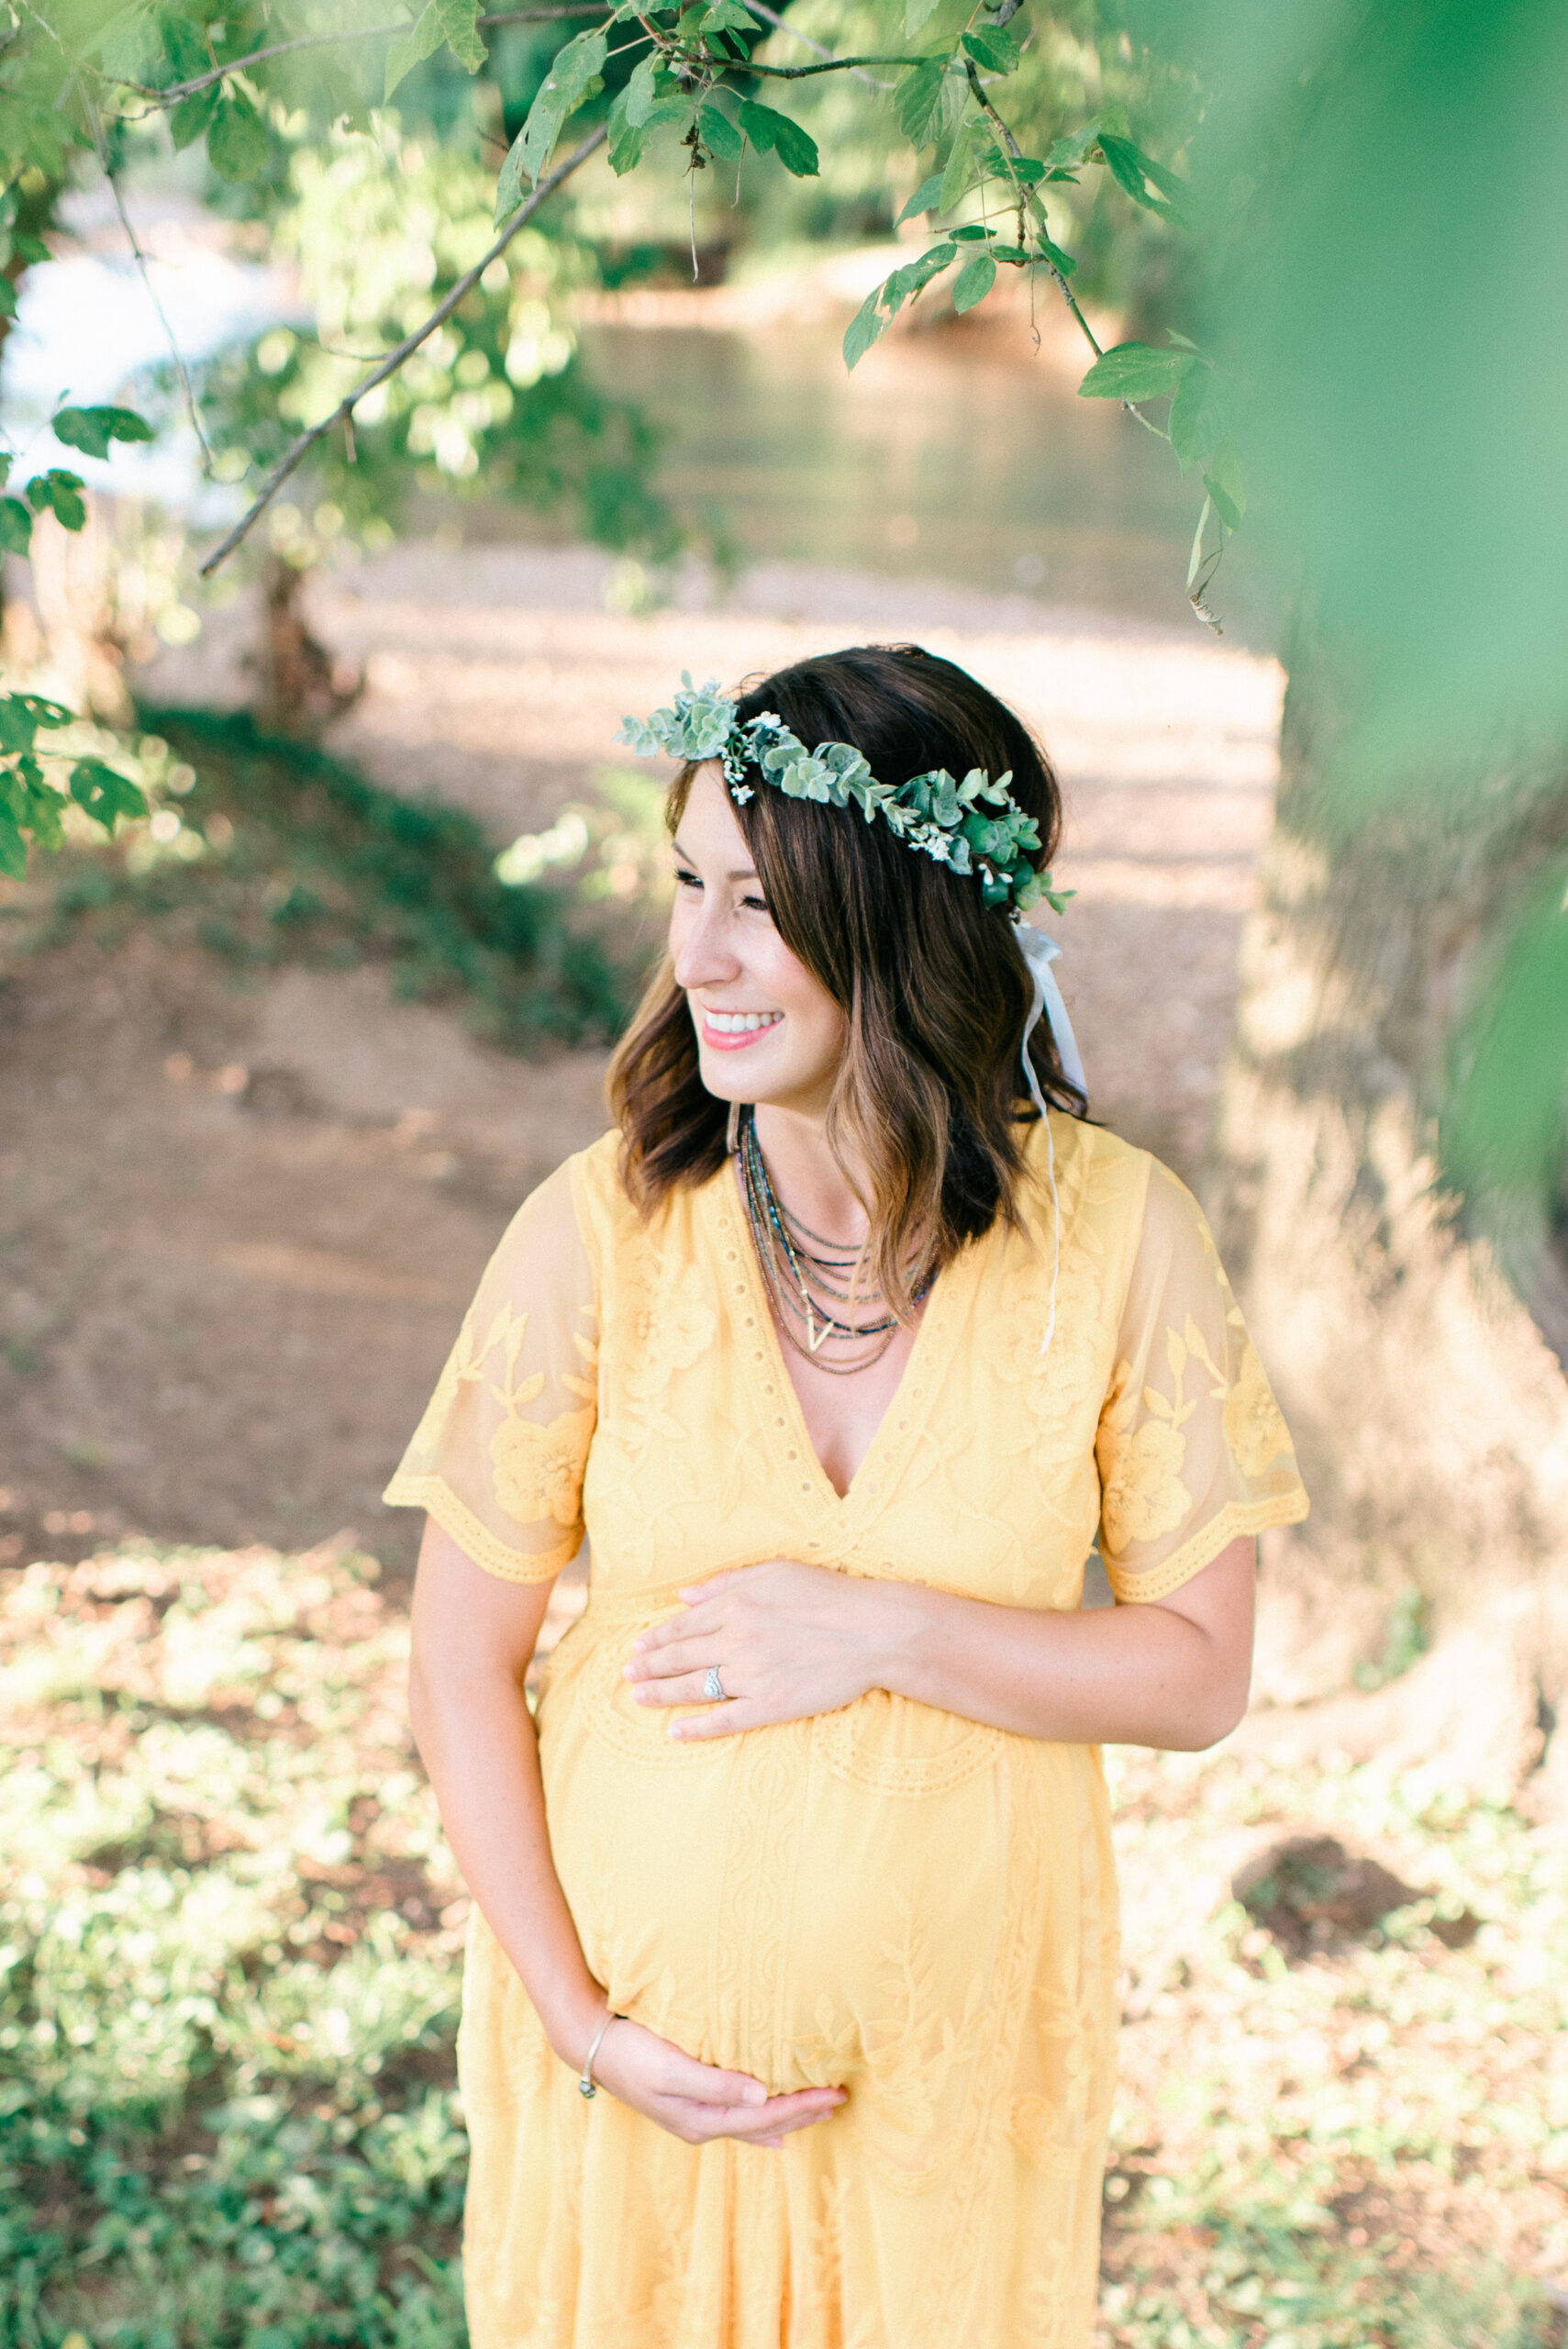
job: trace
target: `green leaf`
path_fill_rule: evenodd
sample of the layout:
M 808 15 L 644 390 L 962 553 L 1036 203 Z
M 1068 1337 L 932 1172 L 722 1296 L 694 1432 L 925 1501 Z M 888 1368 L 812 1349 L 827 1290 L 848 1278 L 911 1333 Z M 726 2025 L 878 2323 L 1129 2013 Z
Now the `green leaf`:
M 410 29 L 391 44 L 386 54 L 384 67 L 384 100 L 389 100 L 402 81 L 416 66 L 428 58 L 441 46 L 444 38 L 436 0 L 427 0 L 427 5 Z
M 631 73 L 625 87 L 626 118 L 635 128 L 648 124 L 654 107 L 676 87 L 658 51 L 651 51 L 639 61 Z
M 1117 182 L 1137 204 L 1159 216 L 1174 220 L 1181 220 L 1180 199 L 1184 194 L 1184 183 L 1147 156 L 1130 141 L 1108 132 L 1099 134 L 1100 151 Z
M 136 411 L 116 406 L 62 407 L 50 419 L 55 437 L 64 445 L 72 447 L 94 458 L 107 458 L 112 441 L 150 442 L 155 438 L 151 426 Z
M 153 9 L 139 5 L 123 10 L 110 18 L 92 43 L 109 78 L 125 81 L 142 86 L 155 86 L 153 78 L 162 59 L 162 46 Z
M 147 814 L 147 801 L 139 787 L 100 760 L 89 759 L 78 762 L 72 770 L 69 784 L 70 796 L 87 815 L 111 833 L 119 816 L 141 816 Z
M 945 233 L 956 242 L 966 243 L 988 241 L 995 239 L 998 232 L 990 225 L 968 224 L 949 229 Z
M 995 281 L 998 264 L 987 250 L 972 254 L 965 262 L 953 284 L 951 295 L 952 306 L 956 314 L 962 315 L 973 308 L 990 292 Z
M 1059 271 L 1063 277 L 1070 277 L 1076 270 L 1076 260 L 1058 246 L 1042 232 L 1037 230 L 1035 238 L 1035 249 Z
M 0 553 L 11 553 L 26 556 L 29 550 L 33 517 L 21 500 L 13 496 L 0 497 Z
M 860 361 L 885 331 L 890 320 L 888 316 L 881 307 L 883 286 L 879 285 L 866 296 L 843 336 L 842 353 L 847 370 L 852 372 Z
M 918 214 L 929 213 L 938 208 L 944 174 L 934 173 L 923 181 L 897 217 L 895 226 L 900 226 Z
M 46 473 L 34 477 L 27 485 L 26 495 L 36 515 L 50 509 L 63 529 L 79 532 L 84 526 L 87 513 L 82 493 L 84 486 L 80 477 L 61 469 L 50 469 Z
M 1202 477 L 1206 490 L 1222 521 L 1232 531 L 1240 529 L 1246 508 L 1244 479 L 1239 459 L 1232 449 L 1223 446 L 1216 451 L 1210 468 Z
M 774 150 L 786 169 L 795 176 L 816 176 L 819 169 L 818 150 L 811 136 L 787 117 L 748 98 L 740 106 L 740 128 L 759 153 Z
M 433 0 L 447 44 L 454 57 L 472 75 L 486 64 L 488 52 L 477 28 L 481 0 Z
M 17 293 L 14 284 L 8 277 L 0 274 L 0 317 L 15 317 L 17 307 Z
M 939 6 L 939 0 L 905 0 L 905 35 L 909 40 L 917 38 Z
M 899 125 L 906 137 L 917 146 L 932 143 L 940 134 L 940 128 L 933 129 L 932 125 L 945 111 L 948 64 L 946 59 L 928 61 L 909 69 L 899 84 L 896 106 Z
M 265 130 L 255 106 L 242 91 L 225 88 L 207 134 L 207 155 L 213 168 L 224 180 L 236 184 L 255 177 L 265 165 L 267 149 Z
M 1079 396 L 1136 401 L 1166 396 L 1173 392 L 1181 376 L 1195 363 L 1189 354 L 1171 350 L 1158 350 L 1138 340 L 1118 345 L 1103 354 L 1088 371 L 1079 386 Z
M 10 756 L 30 751 L 38 730 L 61 728 L 74 722 L 74 713 L 61 704 L 30 693 L 0 694 L 0 755 Z
M 1233 429 L 1236 402 L 1234 383 L 1192 354 L 1195 362 L 1178 384 L 1167 423 L 1173 448 L 1184 474 L 1194 462 L 1217 447 Z
M 602 87 L 602 71 L 607 52 L 606 32 L 601 26 L 577 35 L 558 51 L 546 80 L 536 95 L 528 117 L 503 165 L 497 187 L 495 223 L 500 226 L 522 202 L 524 180 L 535 187 L 555 146 L 562 124 L 576 108 Z
M 476 27 L 480 0 L 429 0 L 412 28 L 390 47 L 385 59 L 384 98 L 388 100 L 406 75 L 445 44 L 471 74 L 486 63 L 487 52 Z
M 709 6 L 702 15 L 698 28 L 700 34 L 727 29 L 753 34 L 760 29 L 756 20 L 746 8 L 739 5 L 739 0 L 715 0 L 715 5 Z
M 13 880 L 25 880 L 27 870 L 27 844 L 19 829 L 9 816 L 0 810 L 0 874 Z
M 998 27 L 989 27 L 964 33 L 962 41 L 962 49 L 983 68 L 995 73 L 1005 74 L 1014 72 L 1020 61 L 1021 52 L 1017 42 L 1007 31 Z
M 959 204 L 976 177 L 975 139 L 982 127 L 978 122 L 962 124 L 953 139 L 943 172 L 939 208 L 945 213 Z
M 9 239 L 12 256 L 28 267 L 47 262 L 51 258 L 50 250 L 43 239 L 26 231 L 13 230 Z
M 214 83 L 177 103 L 169 115 L 169 126 L 172 141 L 176 150 L 183 150 L 208 132 L 222 99 L 223 84 Z
M 701 106 L 698 117 L 700 133 L 705 146 L 716 158 L 727 161 L 739 161 L 744 152 L 744 140 L 740 132 L 724 113 L 710 103 Z
M 1098 121 L 1095 117 L 1076 132 L 1058 138 L 1049 150 L 1045 161 L 1046 171 L 1051 174 L 1074 173 L 1084 164 L 1089 150 L 1100 137 Z

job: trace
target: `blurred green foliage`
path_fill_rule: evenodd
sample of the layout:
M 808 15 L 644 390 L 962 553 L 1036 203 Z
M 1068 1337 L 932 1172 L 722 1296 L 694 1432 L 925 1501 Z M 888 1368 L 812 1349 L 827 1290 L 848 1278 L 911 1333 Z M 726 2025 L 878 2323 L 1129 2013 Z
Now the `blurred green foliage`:
M 0 1574 L 0 1755 L 7 1826 L 0 1861 L 0 2349 L 462 2349 L 457 2248 L 466 2150 L 451 2082 L 465 1904 L 405 1726 L 405 1611 L 363 1557 L 138 1551 Z M 1522 2269 L 1562 2254 L 1568 2136 L 1552 2104 L 1550 2054 L 1568 2024 L 1568 1893 L 1561 1840 L 1415 1772 L 1278 1768 L 1238 1753 L 1166 1757 L 1113 1756 L 1128 1881 L 1158 1908 L 1132 1919 L 1139 2017 L 1128 2034 L 1108 2183 L 1104 2338 L 1128 2349 L 1551 2349 L 1556 2320 Z M 1387 1855 L 1422 1892 L 1372 1932 L 1294 1965 L 1222 1887 L 1238 1832 L 1305 1818 Z M 1518 2211 L 1509 2255 L 1496 2249 L 1509 2210 Z
M 106 945 L 150 925 L 172 942 L 201 944 L 245 975 L 290 961 L 341 969 L 367 960 L 384 965 L 397 994 L 459 1005 L 473 1030 L 506 1049 L 609 1041 L 619 1032 L 643 983 L 659 924 L 650 913 L 663 876 L 648 843 L 657 807 L 627 804 L 624 779 L 613 774 L 605 793 L 575 813 L 582 841 L 572 858 L 543 856 L 514 881 L 497 877 L 495 852 L 479 823 L 459 808 L 388 793 L 319 750 L 260 733 L 248 716 L 147 710 L 140 763 L 152 812 L 99 848 L 83 837 L 6 910 L 6 926 L 24 949 L 46 944 L 85 924 Z

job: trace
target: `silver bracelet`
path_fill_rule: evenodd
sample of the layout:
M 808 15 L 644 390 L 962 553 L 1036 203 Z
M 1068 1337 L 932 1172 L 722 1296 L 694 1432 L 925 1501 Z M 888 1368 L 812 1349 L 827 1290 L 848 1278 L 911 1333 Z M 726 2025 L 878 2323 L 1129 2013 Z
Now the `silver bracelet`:
M 593 2099 L 598 2092 L 592 2076 L 594 2065 L 603 2040 L 611 2023 L 618 2020 L 628 2020 L 625 2015 L 612 2011 L 607 2012 L 591 2042 L 577 2085 L 580 2094 L 585 2099 Z

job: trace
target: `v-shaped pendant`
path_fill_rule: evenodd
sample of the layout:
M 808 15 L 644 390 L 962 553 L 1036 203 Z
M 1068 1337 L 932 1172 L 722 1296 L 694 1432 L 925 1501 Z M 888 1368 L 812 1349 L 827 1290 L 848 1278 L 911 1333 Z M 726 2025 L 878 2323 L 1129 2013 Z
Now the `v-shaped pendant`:
M 803 1289 L 803 1300 L 805 1305 L 806 1342 L 808 1353 L 814 1358 L 830 1333 L 831 1324 L 825 1321 L 819 1328 L 816 1322 L 808 1294 Z

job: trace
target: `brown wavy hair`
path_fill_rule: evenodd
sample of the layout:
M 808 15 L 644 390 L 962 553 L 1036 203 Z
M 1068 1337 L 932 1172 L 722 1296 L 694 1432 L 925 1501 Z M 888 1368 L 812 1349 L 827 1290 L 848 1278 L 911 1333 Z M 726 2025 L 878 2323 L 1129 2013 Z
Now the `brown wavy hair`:
M 986 906 L 977 879 L 956 875 L 855 811 L 788 797 L 759 778 L 753 797 L 735 809 L 779 936 L 848 1016 L 848 1042 L 826 1119 L 829 1147 L 856 1190 L 864 1169 L 877 1277 L 894 1310 L 910 1312 L 911 1265 L 942 1264 L 1001 1218 L 1018 1224 L 1024 1128 L 1038 1116 L 1022 1074 L 1020 1047 L 1032 985 L 1007 909 Z M 954 663 L 909 646 L 859 647 L 809 659 L 746 686 L 737 712 L 741 723 L 771 710 L 810 749 L 828 740 L 852 743 L 880 781 L 896 785 L 927 770 L 1012 772 L 1011 794 L 1040 829 L 1039 868 L 1049 866 L 1061 835 L 1061 792 L 1045 751 L 1013 711 Z M 694 1020 L 667 959 L 654 977 L 612 1062 L 608 1097 L 622 1134 L 622 1177 L 630 1197 L 648 1214 L 676 1188 L 702 1185 L 724 1163 L 728 1105 L 702 1085 Z M 1031 1034 L 1029 1052 L 1048 1101 L 1075 1117 L 1086 1115 L 1086 1099 L 1065 1077 L 1047 1021 Z M 695 766 L 685 766 L 670 787 L 665 820 L 673 836 L 684 811 Z

